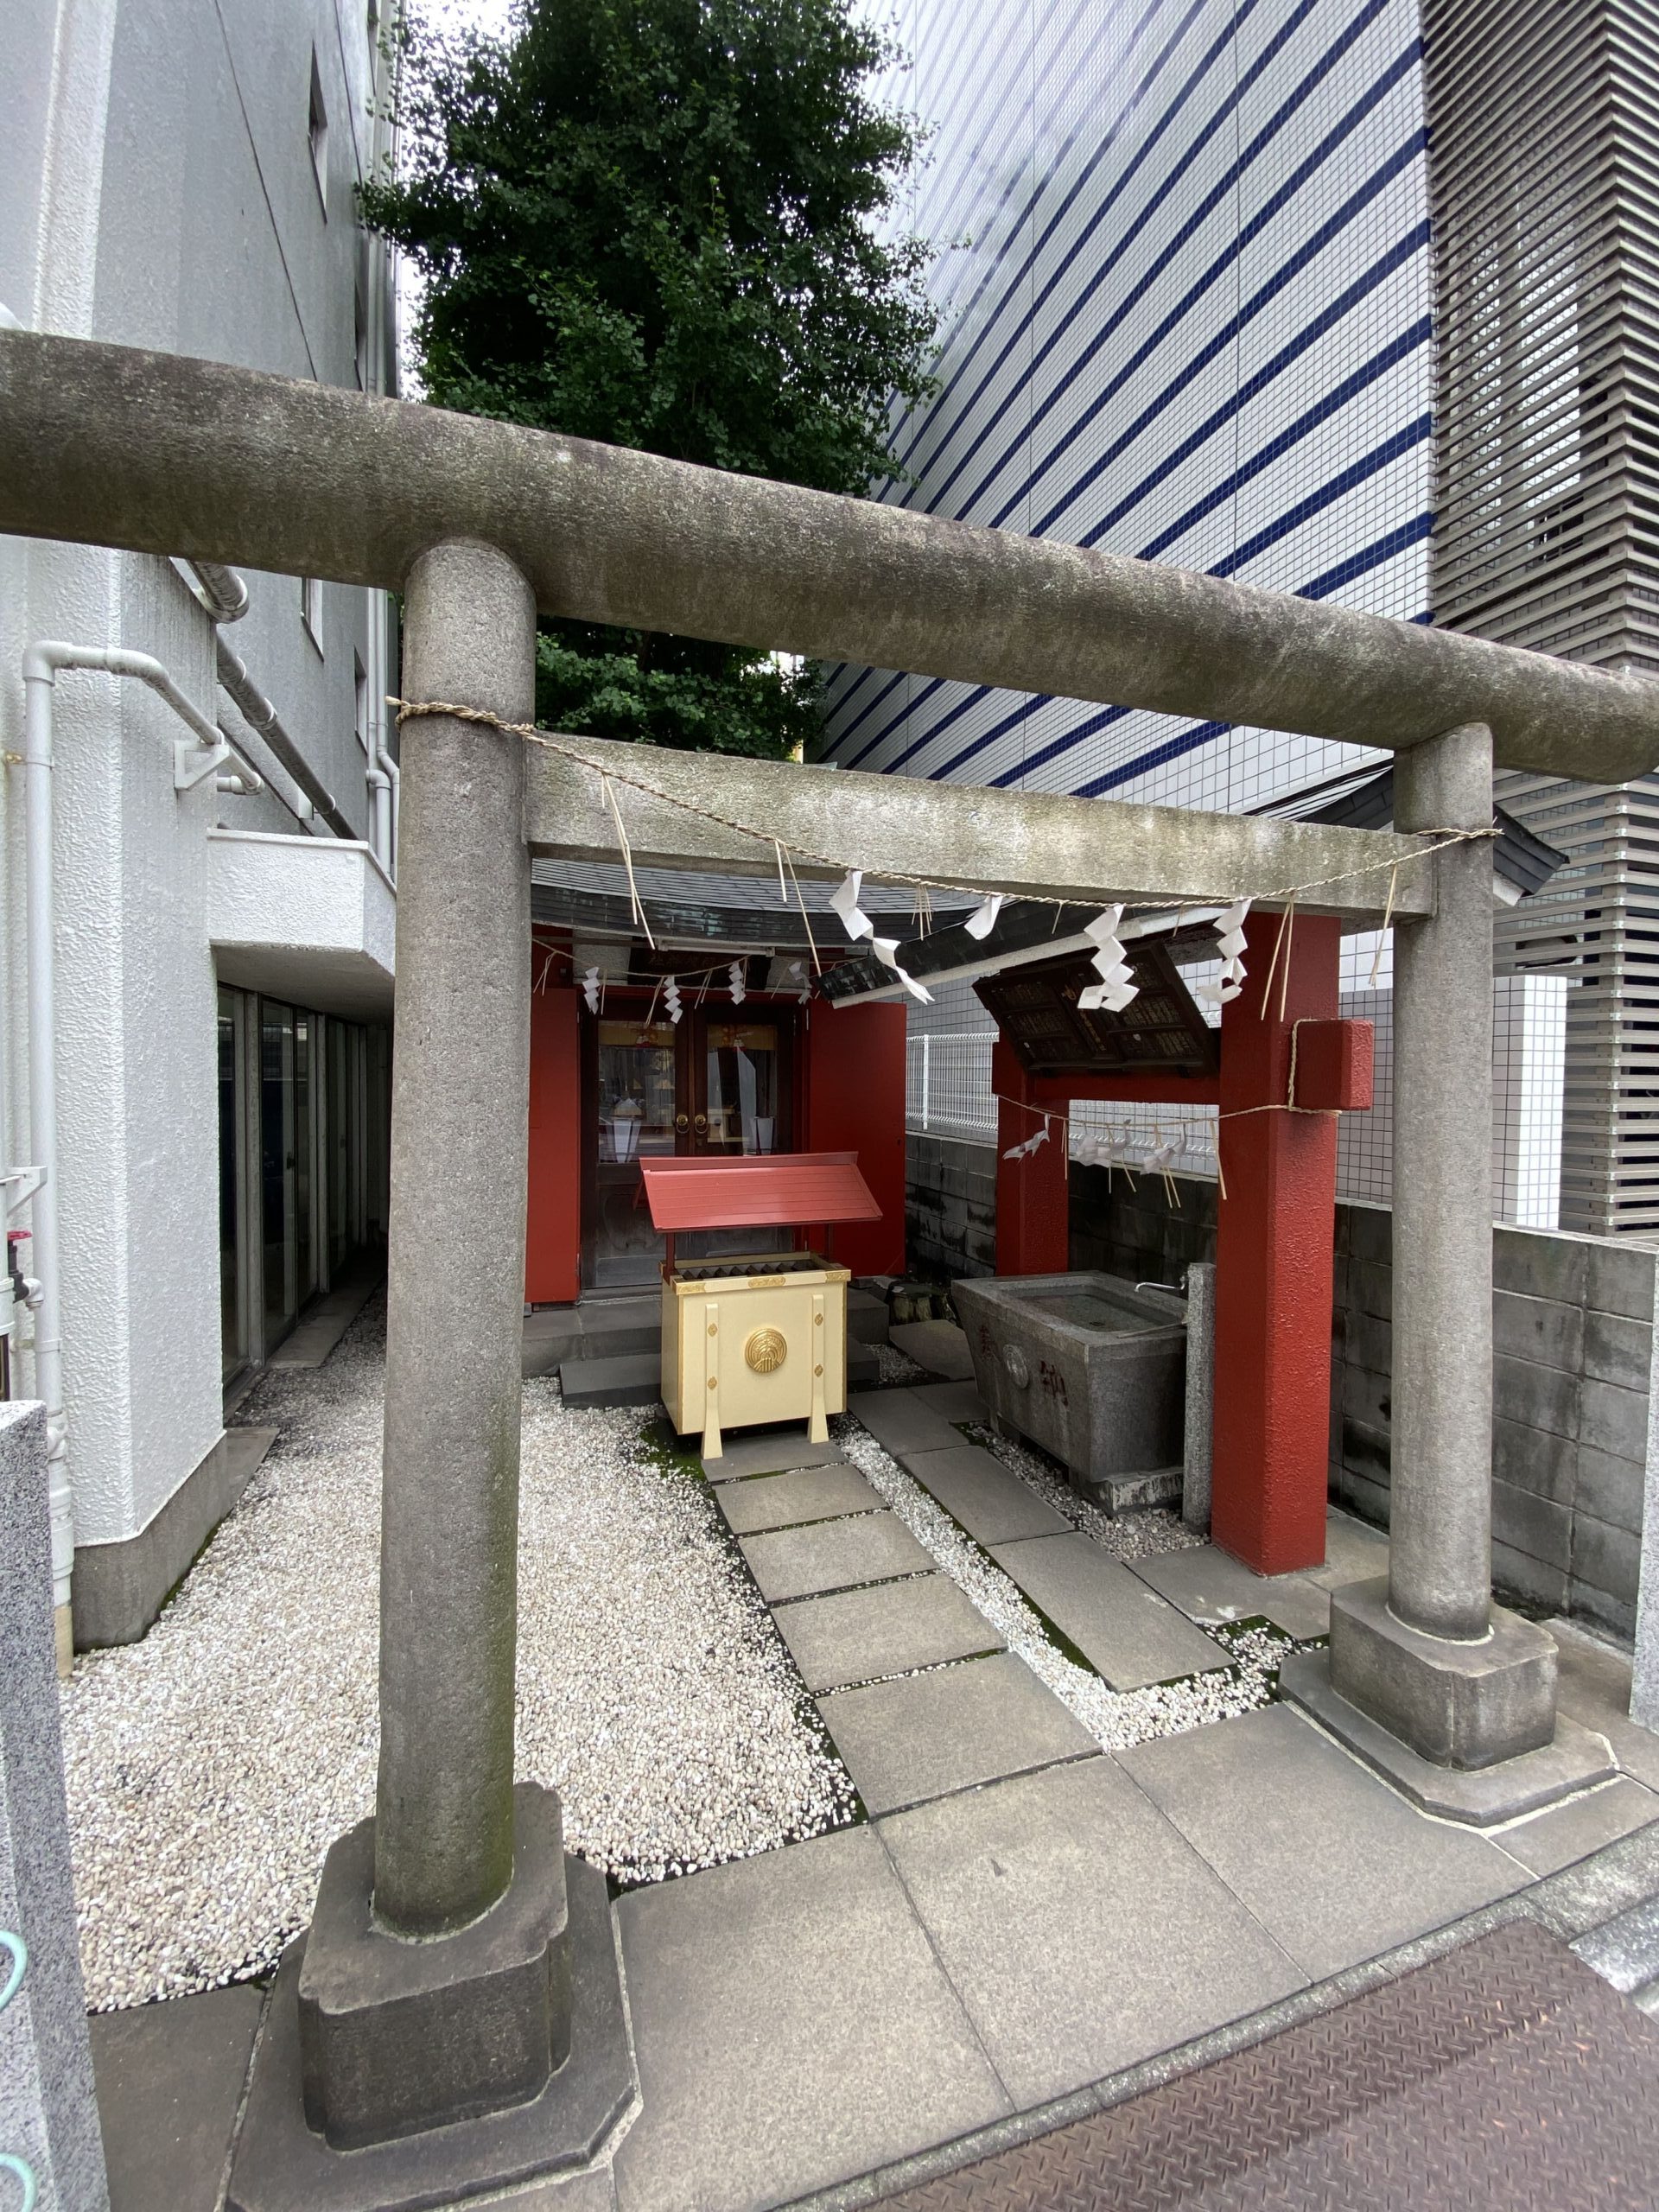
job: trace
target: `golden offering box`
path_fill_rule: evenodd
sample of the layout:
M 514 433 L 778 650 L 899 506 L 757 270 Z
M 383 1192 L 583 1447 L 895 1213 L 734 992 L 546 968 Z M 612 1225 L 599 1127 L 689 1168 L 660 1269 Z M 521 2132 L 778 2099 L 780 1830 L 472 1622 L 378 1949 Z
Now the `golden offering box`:
M 846 1294 L 851 1270 L 806 1250 L 690 1259 L 676 1265 L 677 1234 L 757 1228 L 824 1229 L 827 1237 L 837 1222 L 880 1219 L 880 1211 L 850 1152 L 805 1154 L 674 1157 L 640 1163 L 653 1224 L 668 1239 L 663 1273 L 661 1352 L 662 1395 L 678 1433 L 702 1433 L 703 1458 L 721 1457 L 722 1428 L 805 1419 L 811 1442 L 827 1440 L 827 1418 L 846 1404 Z
M 703 1457 L 720 1457 L 723 1427 L 806 1420 L 811 1442 L 827 1440 L 827 1416 L 846 1409 L 846 1294 L 851 1272 L 806 1253 L 758 1255 L 685 1263 L 664 1276 L 662 1293 L 662 1395 L 677 1433 L 702 1432 Z

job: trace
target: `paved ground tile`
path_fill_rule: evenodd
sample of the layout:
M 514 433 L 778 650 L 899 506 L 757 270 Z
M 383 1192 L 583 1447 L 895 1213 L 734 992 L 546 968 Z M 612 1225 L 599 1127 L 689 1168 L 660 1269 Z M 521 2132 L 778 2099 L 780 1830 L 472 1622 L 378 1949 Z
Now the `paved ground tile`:
M 1659 1817 L 1659 1796 L 1624 1776 L 1567 1803 L 1548 1808 L 1492 1839 L 1537 1877 L 1553 1873 Z
M 881 1501 L 858 1470 L 847 1465 L 772 1475 L 721 1484 L 715 1494 L 729 1526 L 741 1535 L 879 1510 Z
M 874 1831 L 861 1827 L 632 1893 L 617 1906 L 641 2081 L 642 2112 L 619 2150 L 615 2166 L 621 2212 L 734 2212 L 785 2202 L 991 2120 L 1011 2107 Z
M 1122 1755 L 1123 1765 L 1243 1902 L 1313 1977 L 1327 1976 L 1522 1887 L 1528 1876 L 1494 1844 L 1474 1833 L 1423 1816 L 1287 1706 L 1276 1705 L 1184 1735 L 1144 1744 Z
M 892 1513 L 884 1511 L 741 1538 L 740 1543 L 764 1598 L 770 1603 L 932 1570 L 932 1558 Z
M 262 2008 L 262 1992 L 251 1985 L 240 1985 L 88 2018 L 97 2098 L 109 2174 L 111 2212 L 216 2212 L 226 2158 Z
M 965 1332 L 955 1324 L 937 1320 L 893 1325 L 889 1332 L 889 1342 L 933 1375 L 949 1381 L 970 1381 L 975 1372 Z
M 1328 1590 L 1388 1572 L 1388 1535 L 1333 1509 L 1327 1512 L 1325 1566 L 1308 1571 L 1309 1579 Z
M 826 1696 L 819 1701 L 826 1723 L 871 1815 L 880 1814 L 1097 1751 L 1095 1739 L 1018 1657 L 1006 1653 Z
M 924 1452 L 906 1451 L 901 1455 L 904 1465 L 977 1541 L 987 1547 L 1020 1539 L 1068 1533 L 1072 1527 L 989 1452 L 960 1441 L 954 1448 Z
M 1227 1666 L 1226 1655 L 1183 1615 L 1087 1535 L 1074 1533 L 992 1547 L 993 1557 L 1115 1688 L 1128 1689 Z
M 909 1395 L 925 1409 L 952 1424 L 965 1421 L 988 1421 L 988 1413 L 972 1381 L 958 1381 L 912 1385 Z
M 878 1829 L 998 2072 L 1020 2107 L 1062 2094 L 1261 2007 L 1300 1986 L 1305 1976 L 1111 1758 L 1102 1756 L 995 1785 L 880 1821 Z
M 937 1573 L 791 1603 L 777 1608 L 774 1618 L 810 1690 L 817 1693 L 1002 1649 L 1004 1640 L 950 1579 Z
M 846 1464 L 845 1454 L 834 1443 L 813 1444 L 808 1440 L 804 1424 L 791 1424 L 788 1427 L 741 1430 L 724 1433 L 722 1452 L 717 1459 L 702 1461 L 704 1473 L 712 1483 L 721 1484 L 752 1476 Z
M 1606 1737 L 1624 1770 L 1650 1789 L 1659 1789 L 1659 1736 L 1629 1717 L 1632 1667 L 1630 1656 L 1586 1632 L 1575 1624 L 1557 1618 L 1547 1622 L 1559 1649 L 1558 1698 L 1560 1711 Z
M 1301 1573 L 1262 1577 L 1213 1545 L 1148 1556 L 1131 1562 L 1132 1571 L 1192 1619 L 1229 1620 L 1262 1615 L 1300 1640 L 1324 1635 L 1329 1630 L 1330 1592 Z
M 906 1388 L 849 1395 L 847 1409 L 891 1452 L 944 1449 L 959 1444 L 963 1440 L 952 1423 Z

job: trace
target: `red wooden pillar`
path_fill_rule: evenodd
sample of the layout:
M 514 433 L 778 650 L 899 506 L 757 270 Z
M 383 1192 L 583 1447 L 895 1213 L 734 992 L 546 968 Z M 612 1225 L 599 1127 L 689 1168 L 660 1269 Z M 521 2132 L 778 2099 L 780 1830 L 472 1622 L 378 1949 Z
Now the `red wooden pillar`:
M 578 994 L 573 988 L 533 991 L 531 1002 L 531 1060 L 525 1290 L 527 1302 L 545 1304 L 575 1302 L 580 1291 L 582 1127 Z
M 1214 1541 L 1262 1573 L 1315 1567 L 1324 1560 L 1328 1458 L 1337 1124 L 1335 1115 L 1246 1110 L 1287 1102 L 1295 1022 L 1336 1016 L 1341 925 L 1335 918 L 1297 917 L 1291 937 L 1288 982 L 1281 1014 L 1283 958 L 1262 1010 L 1281 917 L 1258 912 L 1247 919 L 1246 981 L 1242 995 L 1225 1008 L 1222 1027 L 1219 1148 L 1227 1195 L 1219 1206 L 1216 1290 L 1212 1531 Z
M 1018 1102 L 1032 1097 L 1035 1087 L 1011 1045 L 999 1035 L 992 1052 L 992 1082 L 999 1098 L 996 1179 L 996 1271 L 999 1275 L 1058 1273 L 1069 1268 L 1069 1238 L 1066 1129 L 1062 1113 L 1050 1122 L 1050 1140 L 1028 1156 L 1011 1160 L 1003 1156 L 1010 1147 L 1027 1141 L 1043 1124 L 1039 1116 L 1023 1109 Z
M 796 1143 L 800 1150 L 856 1152 L 860 1171 L 882 1211 L 880 1222 L 842 1224 L 834 1233 L 834 1256 L 858 1274 L 903 1274 L 906 1262 L 906 1009 L 902 1004 L 878 1002 L 838 1007 L 814 1003 L 806 1014 L 802 1061 L 804 1112 Z

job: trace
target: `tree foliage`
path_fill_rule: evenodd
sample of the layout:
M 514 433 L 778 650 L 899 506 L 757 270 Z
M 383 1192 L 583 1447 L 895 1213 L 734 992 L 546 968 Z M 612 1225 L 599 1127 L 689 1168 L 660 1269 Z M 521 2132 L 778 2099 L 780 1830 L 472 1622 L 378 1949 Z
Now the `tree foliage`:
M 892 467 L 888 401 L 924 396 L 935 319 L 920 285 L 925 249 L 918 239 L 883 242 L 879 224 L 919 147 L 913 124 L 872 99 L 868 79 L 891 53 L 883 36 L 851 19 L 851 0 L 519 0 L 512 35 L 500 42 L 416 26 L 406 33 L 404 171 L 363 188 L 363 215 L 416 264 L 427 282 L 415 339 L 427 397 L 448 407 L 835 492 L 857 494 Z M 565 728 L 679 746 L 785 754 L 816 726 L 810 676 L 736 648 L 558 622 L 541 637 L 538 711 Z

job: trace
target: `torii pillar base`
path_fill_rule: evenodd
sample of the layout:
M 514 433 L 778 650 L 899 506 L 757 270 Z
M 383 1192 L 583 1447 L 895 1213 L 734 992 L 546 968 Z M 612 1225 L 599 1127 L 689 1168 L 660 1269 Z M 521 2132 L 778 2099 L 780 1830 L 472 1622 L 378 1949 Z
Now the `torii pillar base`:
M 556 1798 L 532 1784 L 514 1791 L 518 1840 L 513 1884 L 480 1922 L 442 1942 L 411 1946 L 375 1933 L 370 1913 L 370 1821 L 331 1849 L 312 1929 L 286 1952 L 266 2012 L 236 2152 L 226 2212 L 410 2212 L 575 2171 L 593 2163 L 637 2104 L 638 2090 L 604 1874 L 563 1850 Z M 477 2093 L 472 2112 L 450 2113 L 461 2074 L 470 2069 Z

